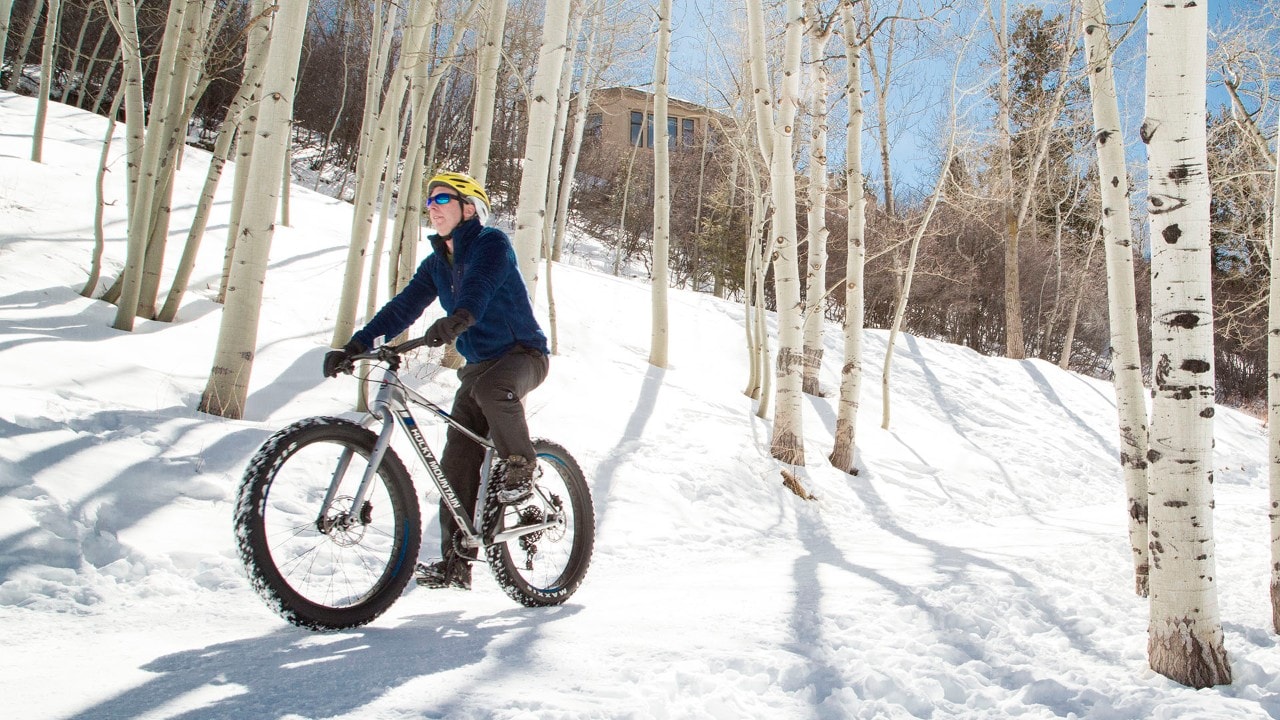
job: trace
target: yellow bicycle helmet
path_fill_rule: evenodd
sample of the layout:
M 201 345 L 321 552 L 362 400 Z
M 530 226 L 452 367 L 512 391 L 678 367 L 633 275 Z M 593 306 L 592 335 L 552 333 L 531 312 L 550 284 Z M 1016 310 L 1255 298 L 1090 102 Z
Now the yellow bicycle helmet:
M 436 186 L 446 186 L 457 192 L 463 198 L 475 207 L 481 223 L 485 225 L 491 210 L 488 196 L 484 188 L 473 178 L 465 173 L 453 172 L 440 172 L 431 178 L 427 186 L 427 196 Z

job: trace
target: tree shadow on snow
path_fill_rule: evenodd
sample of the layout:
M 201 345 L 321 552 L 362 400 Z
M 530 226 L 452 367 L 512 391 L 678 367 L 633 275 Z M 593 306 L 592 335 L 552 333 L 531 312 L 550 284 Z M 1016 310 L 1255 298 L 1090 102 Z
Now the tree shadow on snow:
M 185 422 L 181 416 L 192 412 L 187 408 L 173 407 L 155 411 L 102 411 L 67 424 L 67 429 L 84 431 L 16 461 L 10 470 L 27 481 L 24 485 L 0 488 L 0 497 L 40 495 L 44 492 L 27 487 L 39 471 L 82 453 L 96 451 L 110 445 L 115 438 L 133 436 L 144 430 L 162 429 L 151 442 L 155 451 L 84 494 L 52 507 L 39 518 L 40 526 L 0 536 L 0 583 L 14 568 L 32 565 L 77 568 L 82 560 L 101 567 L 127 555 L 128 550 L 115 540 L 119 533 L 180 497 L 214 492 L 225 497 L 231 490 L 206 483 L 193 487 L 193 477 L 234 476 L 270 431 L 253 427 L 234 428 L 193 453 L 175 454 L 171 450 L 187 434 L 203 427 L 200 421 Z M 164 553 L 164 548 L 145 548 L 147 552 Z
M 973 625 L 974 608 L 931 601 L 930 596 L 941 589 L 959 585 L 986 585 L 977 571 L 997 572 L 1009 578 L 1011 591 L 1023 596 L 1046 626 L 1056 627 L 1075 650 L 1110 665 L 1123 664 L 1123 658 L 1098 646 L 1088 634 L 1059 610 L 1056 599 L 1040 592 L 1034 583 L 1012 568 L 974 554 L 961 547 L 948 545 L 919 536 L 893 520 L 891 509 L 863 473 L 849 478 L 850 486 L 868 510 L 866 517 L 885 531 L 930 553 L 935 558 L 931 566 L 943 579 L 921 588 L 900 582 L 874 568 L 853 562 L 832 540 L 825 517 L 819 513 L 797 514 L 799 538 L 808 553 L 797 557 L 794 570 L 796 597 L 792 617 L 793 651 L 807 658 L 809 666 L 808 680 L 819 693 L 816 704 L 837 689 L 847 686 L 848 665 L 833 663 L 834 658 L 823 652 L 831 642 L 824 635 L 823 608 L 846 598 L 825 598 L 819 570 L 823 566 L 855 575 L 884 589 L 894 597 L 896 607 L 916 607 L 929 623 L 922 631 L 932 633 L 938 643 L 950 644 L 958 655 L 946 656 L 955 667 L 973 659 L 990 667 L 989 680 L 1010 693 L 1020 693 L 1032 679 L 1021 666 L 1007 662 L 1008 642 L 1018 642 L 1019 632 L 1010 631 L 1010 637 L 994 637 Z M 1064 699 L 1060 693 L 1046 706 L 1053 710 L 1087 714 L 1091 709 L 1083 696 Z M 910 688 L 893 687 L 894 694 L 908 696 Z M 864 649 L 870 657 L 878 657 L 877 649 L 869 647 Z M 1030 655 L 1036 641 L 1028 640 L 1026 649 Z M 1096 697 L 1098 703 L 1110 702 L 1107 698 Z
M 577 613 L 577 607 L 565 606 L 549 617 L 545 611 L 515 609 L 483 617 L 463 619 L 459 610 L 415 616 L 396 627 L 368 627 L 328 634 L 313 633 L 289 627 L 264 636 L 215 644 L 162 656 L 141 667 L 156 677 L 72 716 L 77 720 L 136 717 L 163 709 L 164 716 L 188 719 L 259 718 L 291 716 L 328 717 L 357 711 L 392 690 L 412 680 L 475 665 L 489 658 L 493 640 Z M 510 658 L 498 658 L 499 666 L 516 665 Z
M 649 365 L 639 395 L 635 402 L 634 409 L 621 438 L 607 456 L 601 460 L 593 474 L 593 487 L 592 492 L 596 506 L 595 524 L 597 528 L 603 527 L 605 516 L 609 508 L 608 500 L 617 471 L 641 448 L 645 427 L 653 415 L 658 397 L 665 380 L 666 370 Z

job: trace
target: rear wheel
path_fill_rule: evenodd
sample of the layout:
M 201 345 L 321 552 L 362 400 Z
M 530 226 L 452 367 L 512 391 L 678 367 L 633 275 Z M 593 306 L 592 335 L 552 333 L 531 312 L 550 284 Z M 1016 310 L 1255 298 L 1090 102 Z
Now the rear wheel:
M 497 533 L 522 525 L 555 522 L 550 528 L 504 542 L 489 545 L 486 550 L 487 559 L 498 583 L 509 596 L 526 607 L 551 606 L 563 603 L 577 590 L 584 578 L 591 558 L 594 540 L 594 513 L 590 493 L 580 466 L 561 445 L 537 438 L 534 442 L 537 460 L 534 476 L 534 492 L 531 498 L 518 504 L 502 505 L 494 496 L 500 483 L 495 479 L 490 485 L 483 521 L 485 538 L 492 538 Z
M 339 629 L 366 624 L 387 610 L 398 597 L 412 575 L 421 540 L 421 516 L 410 476 L 397 456 L 388 448 L 363 502 L 356 508 L 354 499 L 378 437 L 368 429 L 341 418 L 317 417 L 294 423 L 269 438 L 250 461 L 240 488 L 235 513 L 237 545 L 253 587 L 276 612 L 293 624 L 313 629 Z M 326 495 L 332 496 L 326 509 Z

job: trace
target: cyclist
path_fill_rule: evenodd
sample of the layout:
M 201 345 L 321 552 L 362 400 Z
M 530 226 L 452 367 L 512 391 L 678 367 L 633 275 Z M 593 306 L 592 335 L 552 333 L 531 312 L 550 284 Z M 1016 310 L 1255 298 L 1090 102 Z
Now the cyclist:
M 433 251 L 423 260 L 409 284 L 385 305 L 342 349 L 328 352 L 324 359 L 324 376 L 335 377 L 342 362 L 372 347 L 376 337 L 394 337 L 410 326 L 432 302 L 438 299 L 446 314 L 426 330 L 427 345 L 437 347 L 453 342 L 468 363 L 457 372 L 460 382 L 450 415 L 478 435 L 491 437 L 498 455 L 498 499 L 507 504 L 518 503 L 531 496 L 535 455 L 524 412 L 523 398 L 544 381 L 549 369 L 547 340 L 537 321 L 509 237 L 499 229 L 485 225 L 491 210 L 487 193 L 475 179 L 463 173 L 441 172 L 430 179 L 427 189 L 428 214 L 435 234 L 428 237 Z M 467 513 L 474 513 L 485 449 L 450 426 L 441 459 L 441 467 Z M 440 511 L 442 560 L 417 566 L 417 582 L 431 588 L 470 588 L 470 560 L 460 555 L 455 538 L 457 525 L 442 501 Z

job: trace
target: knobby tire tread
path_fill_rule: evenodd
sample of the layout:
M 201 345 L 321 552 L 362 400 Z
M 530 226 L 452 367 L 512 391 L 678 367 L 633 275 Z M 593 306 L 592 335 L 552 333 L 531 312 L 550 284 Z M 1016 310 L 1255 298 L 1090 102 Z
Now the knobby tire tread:
M 584 580 L 591 558 L 594 541 L 594 510 L 589 489 L 580 466 L 563 446 L 545 439 L 533 439 L 534 447 L 540 461 L 558 465 L 570 497 L 565 500 L 572 506 L 574 513 L 573 543 L 566 567 L 555 587 L 538 589 L 529 584 L 517 571 L 506 543 L 490 545 L 486 548 L 486 556 L 496 581 L 509 597 L 526 607 L 548 607 L 562 604 L 572 596 Z M 501 521 L 504 507 L 495 497 L 500 483 L 490 483 L 483 519 L 484 535 L 491 536 Z
M 336 630 L 364 625 L 381 615 L 397 600 L 413 574 L 422 536 L 420 509 L 409 473 L 393 450 L 388 448 L 379 471 L 379 477 L 386 485 L 393 506 L 394 528 L 404 531 L 396 536 L 393 555 L 401 559 L 382 575 L 367 598 L 357 604 L 340 608 L 315 603 L 302 596 L 289 586 L 274 563 L 266 537 L 265 521 L 261 510 L 269 496 L 271 484 L 284 463 L 301 448 L 316 442 L 328 442 L 356 449 L 356 457 L 369 458 L 378 437 L 369 429 L 345 419 L 333 417 L 313 417 L 295 423 L 275 433 L 261 446 L 248 465 L 238 495 L 235 511 L 235 525 L 238 551 L 254 589 L 279 615 L 292 624 L 314 630 Z

